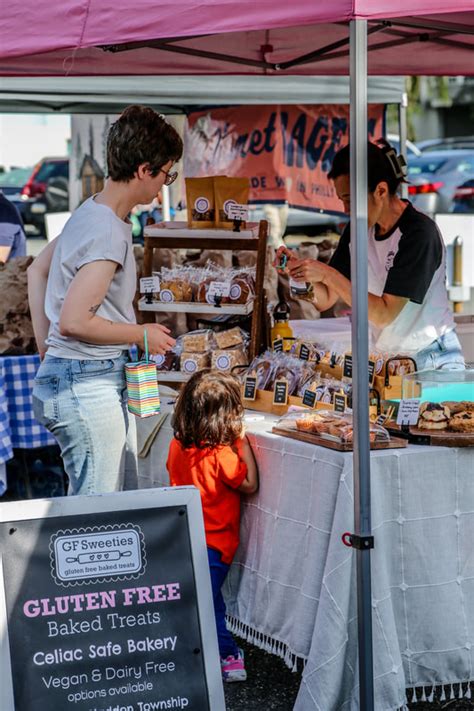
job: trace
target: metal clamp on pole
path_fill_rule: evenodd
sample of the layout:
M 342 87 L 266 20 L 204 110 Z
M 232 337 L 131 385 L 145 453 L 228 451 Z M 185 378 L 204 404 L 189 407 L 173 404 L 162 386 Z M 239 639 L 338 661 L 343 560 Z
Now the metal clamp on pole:
M 342 536 L 342 541 L 345 546 L 354 548 L 358 550 L 369 550 L 374 548 L 374 536 L 360 536 L 346 532 Z

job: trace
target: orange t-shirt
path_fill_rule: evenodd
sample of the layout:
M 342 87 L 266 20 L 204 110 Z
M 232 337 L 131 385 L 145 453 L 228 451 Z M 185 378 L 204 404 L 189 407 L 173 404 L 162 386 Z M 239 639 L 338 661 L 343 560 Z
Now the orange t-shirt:
M 227 564 L 231 563 L 239 542 L 240 510 L 240 494 L 237 490 L 247 476 L 247 466 L 240 456 L 234 452 L 230 446 L 219 446 L 215 448 L 199 449 L 195 447 L 184 449 L 178 440 L 173 439 L 170 445 L 167 463 L 171 486 L 194 485 L 200 490 L 203 510 L 204 523 L 207 545 L 219 551 L 222 555 L 222 561 Z M 240 440 L 233 445 L 239 450 Z

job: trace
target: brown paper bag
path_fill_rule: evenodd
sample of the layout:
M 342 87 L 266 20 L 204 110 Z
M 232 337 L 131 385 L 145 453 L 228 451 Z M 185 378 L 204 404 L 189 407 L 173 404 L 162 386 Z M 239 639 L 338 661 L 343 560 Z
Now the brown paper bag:
M 215 176 L 214 181 L 215 207 L 216 213 L 216 227 L 227 229 L 233 229 L 233 220 L 229 218 L 227 212 L 228 208 L 232 203 L 241 204 L 248 204 L 249 190 L 249 182 L 247 178 L 238 178 L 219 176 Z M 241 222 L 241 227 L 245 227 L 245 222 Z
M 213 177 L 203 177 L 199 178 L 185 178 L 188 222 L 188 228 L 206 229 L 215 227 L 215 209 L 214 186 Z

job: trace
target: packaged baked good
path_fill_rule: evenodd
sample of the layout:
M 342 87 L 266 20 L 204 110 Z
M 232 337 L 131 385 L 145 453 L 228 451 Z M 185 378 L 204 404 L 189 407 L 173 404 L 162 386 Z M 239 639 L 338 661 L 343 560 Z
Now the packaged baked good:
M 235 327 L 225 331 L 215 332 L 214 336 L 216 344 L 219 349 L 235 348 L 244 346 L 249 340 L 248 334 L 239 327 Z
M 243 366 L 247 364 L 248 360 L 247 352 L 242 348 L 230 349 L 221 349 L 212 351 L 211 356 L 211 368 L 225 372 L 229 372 L 236 366 Z
M 387 370 L 389 376 L 394 375 L 398 375 L 400 376 L 415 372 L 416 370 L 416 363 L 412 357 L 406 356 L 399 355 L 387 359 L 386 364 Z
M 202 177 L 198 178 L 185 178 L 188 223 L 188 227 L 198 229 L 206 229 L 215 227 L 215 209 L 214 186 L 214 177 Z
M 248 204 L 249 188 L 249 182 L 248 178 L 216 176 L 214 179 L 214 190 L 216 217 L 216 226 L 225 229 L 233 229 L 234 221 L 229 215 L 229 209 L 233 204 L 244 205 Z M 240 226 L 245 227 L 245 222 L 242 221 Z
M 255 280 L 254 271 L 248 269 L 246 270 L 239 270 L 235 272 L 231 278 L 229 297 L 229 302 L 236 304 L 246 304 L 248 300 L 254 296 L 255 292 Z
M 184 350 L 180 357 L 180 370 L 185 373 L 192 374 L 210 366 L 210 353 L 185 352 Z
M 174 351 L 169 351 L 164 354 L 155 354 L 149 356 L 150 361 L 152 361 L 156 364 L 157 370 L 165 372 L 178 370 L 179 364 L 179 355 Z
M 257 389 L 266 389 L 275 367 L 275 358 L 274 353 L 270 351 L 266 351 L 265 353 L 254 358 L 247 370 L 242 373 L 241 376 L 242 380 L 248 375 L 255 376 L 257 379 Z
M 179 337 L 178 341 L 185 352 L 190 353 L 202 353 L 210 351 L 214 345 L 214 334 L 212 330 L 208 329 L 201 329 L 192 331 Z

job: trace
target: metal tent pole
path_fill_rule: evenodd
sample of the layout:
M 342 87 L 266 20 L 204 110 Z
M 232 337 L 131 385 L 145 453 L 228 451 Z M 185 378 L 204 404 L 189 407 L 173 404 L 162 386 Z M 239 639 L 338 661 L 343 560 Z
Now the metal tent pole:
M 354 471 L 354 507 L 355 535 L 352 542 L 356 549 L 359 658 L 360 706 L 361 711 L 374 711 L 374 706 L 370 545 L 369 541 L 371 534 L 370 482 L 369 406 L 368 341 L 368 237 L 367 212 L 367 21 L 354 19 L 350 24 L 350 117 L 351 261 L 352 304 L 353 403 L 354 433 L 353 467 Z
M 407 112 L 408 100 L 407 93 L 403 92 L 401 101 L 398 106 L 399 129 L 400 147 L 400 153 L 404 157 L 406 162 L 408 162 L 407 157 L 407 148 L 406 144 L 407 138 Z M 408 185 L 402 182 L 400 192 L 402 198 L 407 199 L 408 197 Z

